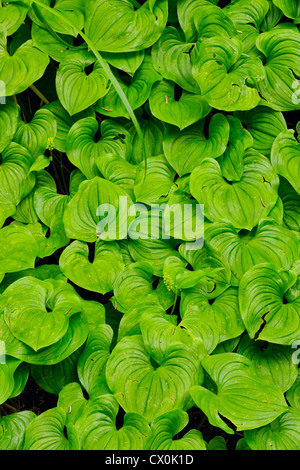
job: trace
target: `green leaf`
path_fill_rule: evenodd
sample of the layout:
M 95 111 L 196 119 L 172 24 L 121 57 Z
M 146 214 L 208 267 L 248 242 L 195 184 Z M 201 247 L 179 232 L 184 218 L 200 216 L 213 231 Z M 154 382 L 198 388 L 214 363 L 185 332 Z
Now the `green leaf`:
M 126 96 L 133 110 L 135 110 L 143 105 L 149 98 L 152 87 L 154 83 L 161 80 L 161 75 L 154 69 L 151 56 L 146 55 L 142 63 L 133 76 L 129 75 L 125 76 L 120 76 L 119 72 L 115 70 L 115 75 L 118 82 Z M 113 117 L 124 117 L 129 118 L 128 112 L 122 100 L 114 87 L 111 87 L 107 94 L 96 103 L 95 110 L 101 114 Z
M 252 362 L 252 366 L 259 378 L 265 379 L 277 386 L 284 392 L 290 389 L 296 380 L 297 379 L 298 371 L 297 365 L 292 362 L 292 351 L 290 347 L 259 341 L 253 341 L 246 335 L 242 337 L 238 347 L 237 352 L 245 356 Z
M 72 58 L 68 57 L 66 61 L 61 63 L 57 72 L 56 79 L 56 88 L 59 99 L 61 103 L 71 116 L 80 112 L 94 104 L 108 92 L 109 88 L 108 79 L 106 73 L 98 62 L 93 63 L 92 60 L 85 60 L 75 54 Z M 93 71 L 88 71 L 91 66 Z
M 300 35 L 298 29 L 286 26 L 279 29 L 274 29 L 264 33 L 259 36 L 256 42 L 257 48 L 265 55 L 265 78 L 256 83 L 257 90 L 266 101 L 266 105 L 275 110 L 282 111 L 290 111 L 300 109 L 299 101 L 300 86 L 296 77 L 300 75 L 299 60 L 299 47 Z M 276 88 L 276 93 L 273 92 Z
M 117 185 L 100 177 L 96 177 L 90 180 L 81 182 L 79 189 L 66 208 L 63 219 L 66 233 L 69 238 L 87 242 L 95 242 L 98 238 L 109 241 L 122 239 L 126 236 L 131 219 L 126 212 L 134 204 L 126 192 Z
M 200 284 L 194 288 L 183 291 L 181 298 L 180 313 L 182 320 L 180 325 L 197 338 L 201 338 L 209 354 L 214 350 L 218 344 L 229 339 L 236 338 L 244 331 L 244 327 L 239 310 L 237 289 L 233 287 L 218 295 L 212 296 L 208 291 L 207 286 Z
M 111 299 L 115 307 L 120 311 L 124 313 L 129 310 L 132 306 L 137 305 L 146 295 L 151 294 L 153 290 L 151 282 L 153 273 L 153 270 L 149 264 L 143 261 L 133 263 L 126 266 L 119 273 L 114 284 L 114 297 Z
M 226 418 L 237 427 L 237 431 L 252 429 L 268 424 L 278 417 L 288 409 L 284 396 L 280 389 L 267 380 L 258 379 L 257 374 L 252 367 L 251 361 L 242 355 L 235 353 L 225 353 L 203 358 L 202 365 L 216 385 L 218 391 L 215 393 L 203 387 L 199 386 L 192 387 L 190 391 L 192 397 L 196 404 L 207 416 L 211 425 L 219 427 L 229 434 L 234 434 L 234 432 L 225 422 L 222 417 Z
M 36 158 L 44 154 L 50 143 L 55 139 L 57 126 L 55 119 L 51 112 L 45 109 L 38 109 L 29 123 L 24 123 L 20 118 L 18 122 L 18 127 L 13 139 L 13 141 L 25 147 L 31 154 L 35 158 Z
M 271 210 L 277 202 L 277 192 L 279 184 L 279 179 L 277 175 L 274 171 L 268 159 L 251 148 L 244 154 L 244 171 L 240 181 L 227 181 L 223 176 L 222 171 L 218 162 L 210 158 L 203 160 L 201 164 L 193 170 L 190 180 L 190 185 L 191 193 L 200 204 L 204 204 L 206 217 L 213 222 L 226 221 L 230 221 L 235 228 L 240 229 L 252 230 L 259 222 L 262 218 L 267 217 Z
M 261 263 L 270 262 L 277 269 L 283 268 L 289 270 L 297 259 L 299 250 L 299 241 L 296 235 L 291 231 L 278 225 L 270 219 L 265 219 L 260 221 L 259 225 L 251 231 L 235 229 L 232 224 L 224 222 L 216 222 L 210 225 L 205 232 L 206 238 L 212 245 L 222 252 L 229 263 L 234 277 L 240 280 L 243 275 L 253 266 Z
M 223 9 L 223 10 L 228 16 L 234 24 L 241 25 L 249 23 L 255 25 L 257 29 L 260 29 L 262 23 L 269 9 L 269 5 L 267 0 L 240 0 L 232 2 Z
M 0 318 L 0 334 L 1 340 L 5 342 L 7 355 L 8 354 L 30 364 L 45 365 L 52 365 L 57 364 L 67 358 L 75 351 L 82 346 L 86 339 L 89 331 L 87 321 L 84 313 L 74 315 L 70 318 L 69 327 L 65 335 L 56 343 L 41 350 L 36 352 L 31 348 L 14 337 L 4 320 L 3 315 Z
M 215 0 L 212 2 L 204 0 L 177 0 L 178 14 L 178 19 L 181 27 L 185 34 L 186 42 L 193 42 L 200 38 L 219 37 L 224 38 L 229 37 L 233 37 L 237 35 L 236 28 L 232 22 L 220 7 L 212 4 L 213 3 L 217 3 Z
M 153 86 L 149 99 L 150 108 L 152 113 L 156 118 L 173 125 L 177 126 L 181 130 L 193 124 L 208 115 L 211 110 L 211 108 L 200 94 L 194 94 L 183 90 L 180 99 L 176 98 L 175 91 L 176 84 L 167 80 L 163 80 Z
M 2 274 L 15 272 L 30 268 L 34 268 L 36 258 L 38 254 L 38 244 L 30 231 L 26 227 L 10 225 L 0 229 L 0 275 Z M 23 250 L 25 246 L 27 250 Z
M 53 143 L 55 149 L 65 153 L 66 150 L 65 147 L 66 142 L 69 131 L 73 125 L 77 120 L 82 119 L 86 117 L 94 117 L 94 111 L 92 107 L 72 117 L 69 114 L 61 104 L 59 100 L 56 100 L 42 107 L 44 109 L 48 109 L 55 117 L 57 125 L 57 131 L 56 136 Z
M 286 178 L 298 194 L 300 194 L 300 186 L 299 182 L 300 172 L 300 166 L 299 162 L 300 158 L 300 145 L 294 136 L 294 129 L 290 129 L 280 133 L 274 141 L 271 153 L 271 162 L 276 172 L 280 175 Z
M 69 286 L 62 281 L 43 281 L 30 277 L 25 277 L 20 279 L 8 287 L 1 298 L 1 303 L 4 307 L 4 317 L 6 322 L 14 336 L 18 339 L 31 347 L 36 351 L 40 349 L 53 344 L 60 340 L 66 334 L 69 324 L 69 318 L 82 310 L 80 299 L 71 286 Z
M 253 143 L 252 147 L 263 155 L 268 156 L 270 155 L 272 146 L 274 141 L 279 134 L 287 129 L 287 125 L 284 117 L 282 113 L 270 109 L 262 106 L 259 106 L 254 109 L 249 111 L 236 112 L 235 114 L 247 128 L 253 138 Z
M 66 424 L 67 414 L 63 409 L 58 407 L 56 408 L 50 409 L 44 412 L 29 423 L 27 427 L 25 437 L 24 450 L 78 450 L 80 449 L 78 437 L 77 433 L 72 424 Z
M 6 104 L 1 104 L 0 125 L 1 134 L 0 141 L 0 152 L 2 152 L 10 143 L 17 129 L 19 114 L 19 107 L 12 98 L 6 97 Z
M 244 164 L 243 157 L 247 149 L 253 146 L 253 139 L 250 133 L 245 129 L 243 127 L 239 119 L 231 116 L 226 116 L 230 125 L 230 132 L 228 146 L 223 155 L 218 160 L 224 177 L 228 180 L 235 181 L 239 181 L 243 174 L 244 168 Z
M 152 422 L 156 417 L 174 409 L 190 407 L 189 388 L 200 381 L 202 374 L 199 363 L 199 359 L 195 355 L 191 355 L 190 350 L 181 344 L 175 344 L 168 351 L 162 364 L 152 364 L 151 359 L 145 349 L 141 336 L 124 337 L 115 347 L 107 363 L 106 370 L 106 379 L 109 387 L 122 408 L 127 412 L 136 412 L 142 415 L 148 422 Z M 180 368 L 180 381 L 178 374 Z
M 113 334 L 113 329 L 108 325 L 104 324 L 96 327 L 90 332 L 84 349 L 79 358 L 78 363 L 78 374 L 80 382 L 87 392 L 91 395 L 93 391 L 93 387 L 97 386 L 97 381 L 100 375 L 104 377 L 106 363 L 110 355 L 110 351 Z
M 248 86 L 247 83 L 256 83 L 263 79 L 265 75 L 263 65 L 259 58 L 243 55 L 243 45 L 241 41 L 235 38 L 222 38 L 222 45 L 219 38 L 213 37 L 204 40 L 198 45 L 196 45 L 196 59 L 193 64 L 192 72 L 195 79 L 199 85 L 202 95 L 209 105 L 217 109 L 226 111 L 247 110 L 254 108 L 260 103 L 260 97 L 256 89 Z
M 33 22 L 31 30 L 31 34 L 33 45 L 48 55 L 54 60 L 59 63 L 64 62 L 71 56 L 75 55 L 78 56 L 78 55 L 84 60 L 90 60 L 94 59 L 93 53 L 89 50 L 85 44 L 84 45 L 74 46 L 73 43 L 73 37 L 69 36 L 64 36 L 64 40 L 58 35 L 54 34 L 47 29 L 43 23 L 43 27 Z
M 15 385 L 15 376 L 17 368 L 21 365 L 21 361 L 11 357 L 7 356 L 6 355 L 4 364 L 0 363 L 0 404 L 4 403 L 7 399 L 11 397 L 13 393 Z M 2 314 L 0 318 L 1 319 Z M 6 351 L 7 354 L 7 348 Z
M 0 35 L 0 79 L 5 85 L 5 91 L 0 89 L 0 96 L 11 96 L 20 93 L 24 91 L 35 82 L 42 77 L 49 63 L 49 57 L 45 54 L 34 47 L 31 40 L 27 41 L 20 46 L 11 57 L 7 49 L 6 34 L 1 26 Z
M 134 165 L 123 159 L 123 158 L 113 154 L 101 154 L 103 155 L 97 159 L 97 165 L 100 171 L 104 178 L 116 184 L 125 190 L 132 200 L 136 199 L 135 198 L 134 193 L 134 185 L 136 180 L 137 170 L 137 165 Z M 144 175 L 145 177 L 145 170 Z
M 285 224 L 290 230 L 294 230 L 298 232 L 300 231 L 300 196 L 287 181 L 282 179 L 280 184 L 279 191 L 279 195 L 282 201 L 283 205 L 283 220 Z
M 136 413 L 125 413 L 123 426 L 119 429 L 116 426 L 116 419 L 119 407 L 117 402 L 113 396 L 109 395 L 103 395 L 103 396 L 90 401 L 85 408 L 82 415 L 77 421 L 75 425 L 80 439 L 82 450 L 142 450 L 150 431 L 149 426 L 143 416 Z
M 177 326 L 177 317 L 172 315 L 167 315 L 164 310 L 159 304 L 158 301 L 154 301 L 153 296 L 148 296 L 135 312 L 134 316 L 138 315 L 138 322 L 143 339 L 146 351 L 154 361 L 160 364 L 164 361 L 168 350 L 177 343 L 185 346 L 190 352 L 191 356 L 194 355 L 200 359 L 206 355 L 206 349 L 202 340 L 199 336 L 193 334 L 193 329 L 179 323 Z M 133 334 L 132 330 L 130 333 Z
M 15 213 L 16 207 L 21 201 L 25 197 L 30 193 L 34 186 L 35 182 L 35 175 L 31 170 L 34 160 L 27 150 L 21 146 L 15 143 L 11 143 L 2 153 L 0 164 L 0 228 L 3 224 L 7 217 L 11 216 Z
M 149 116 L 149 119 L 139 119 L 139 122 L 144 140 L 145 141 L 145 145 L 149 152 L 149 155 L 154 156 L 161 155 L 163 152 L 163 139 L 165 131 L 165 124 Z M 131 135 L 132 139 L 132 153 L 131 160 L 133 164 L 137 164 L 141 163 L 144 159 L 143 155 L 143 151 L 140 140 L 132 123 L 128 122 L 126 126 Z
M 177 440 L 173 440 L 174 437 L 186 427 L 189 421 L 189 417 L 187 413 L 181 410 L 174 410 L 156 418 L 151 426 L 151 433 L 146 445 L 146 449 L 153 450 L 173 450 L 171 451 L 180 450 L 206 450 L 206 444 L 200 431 L 193 429 L 189 431 L 181 438 Z
M 83 242 L 77 241 L 72 242 L 63 252 L 60 257 L 59 262 L 60 268 L 64 275 L 74 283 L 87 290 L 104 294 L 112 291 L 117 275 L 124 266 L 122 254 L 116 242 L 109 242 L 97 240 L 95 247 L 94 259 L 89 260 L 89 248 L 87 244 Z
M 141 49 L 141 51 L 117 53 L 104 52 L 100 55 L 111 65 L 116 68 L 121 70 L 130 75 L 134 75 L 134 74 L 138 69 L 142 63 L 144 59 L 145 55 L 145 51 Z
M 23 411 L 4 416 L 0 419 L 0 450 L 22 450 L 24 442 L 25 434 L 26 429 L 28 425 L 36 416 L 32 411 Z
M 153 203 L 157 203 L 162 196 L 168 195 L 174 180 L 175 173 L 168 163 L 163 154 L 155 157 L 151 157 L 147 159 L 147 173 L 145 178 L 145 165 L 143 161 L 137 169 L 136 180 L 135 179 L 134 192 L 136 201 L 139 202 L 150 205 Z
M 298 450 L 300 443 L 299 431 L 300 417 L 300 413 L 298 410 L 290 409 L 268 425 L 252 430 L 245 432 L 245 439 L 251 450 Z
M 31 365 L 30 372 L 33 378 L 38 385 L 40 387 L 48 393 L 58 395 L 61 390 L 69 383 L 78 381 L 77 368 L 77 364 L 80 353 L 80 350 L 77 350 L 67 358 L 57 364 L 51 365 Z
M 117 0 L 112 0 L 109 4 L 104 0 L 94 0 L 88 4 L 86 11 L 85 32 L 98 50 L 104 52 L 111 52 L 120 53 L 137 51 L 145 49 L 153 45 L 159 38 L 166 24 L 168 15 L 168 4 L 167 0 L 157 0 L 153 8 L 150 8 L 149 0 L 136 11 L 130 1 L 126 0 L 121 3 Z M 99 24 L 104 24 L 105 28 L 99 28 Z M 124 33 L 120 37 L 120 30 Z
M 290 18 L 294 19 L 296 24 L 300 22 L 300 6 L 297 0 L 273 0 L 273 3 L 282 11 L 284 15 Z
M 50 12 L 43 8 L 40 8 L 40 13 L 38 16 L 35 9 L 30 11 L 30 16 L 32 20 L 40 26 L 44 26 L 44 21 L 56 32 L 66 35 L 70 35 L 77 36 L 76 28 L 71 26 L 70 23 L 76 25 L 77 28 L 82 29 L 84 25 L 84 5 L 82 0 L 55 0 L 54 8 L 62 13 L 66 21 L 62 20 L 57 22 L 57 17 L 53 16 Z M 48 6 L 51 4 L 50 0 L 42 0 L 43 3 Z
M 131 152 L 130 136 L 127 130 L 117 122 L 109 119 L 102 121 L 100 128 L 101 137 L 96 143 L 95 137 L 99 127 L 98 121 L 93 117 L 88 117 L 78 121 L 71 127 L 66 142 L 66 152 L 69 159 L 76 167 L 78 167 L 87 178 L 91 178 L 101 175 L 97 166 L 97 160 L 99 160 L 107 154 L 115 154 L 125 160 L 129 160 Z
M 164 152 L 169 163 L 180 176 L 190 173 L 196 167 L 207 157 L 213 158 L 217 158 L 225 152 L 229 136 L 230 127 L 227 118 L 221 114 L 216 114 L 211 119 L 209 123 L 209 137 L 206 138 L 204 130 L 205 120 L 202 120 L 181 132 L 173 126 L 168 126 L 167 132 L 164 139 Z
M 289 271 L 284 270 L 278 271 L 270 264 L 264 264 L 255 266 L 247 271 L 241 280 L 239 290 L 240 290 L 239 299 L 242 318 L 249 335 L 252 338 L 268 341 L 277 344 L 290 345 L 298 339 L 300 327 L 299 324 L 299 308 L 300 298 L 289 299 L 284 296 L 290 288 L 296 283 L 297 278 L 293 270 Z
M 29 5 L 26 5 L 26 1 L 21 0 L 13 3 L 5 2 L 1 2 L 0 9 L 0 24 L 4 27 L 7 32 L 9 36 L 15 33 L 19 28 L 24 21 L 26 17 L 27 13 L 29 9 Z
M 171 80 L 184 89 L 192 93 L 200 93 L 199 87 L 192 74 L 191 53 L 194 47 L 194 43 L 185 42 L 184 36 L 181 31 L 171 26 L 166 27 L 159 40 L 153 45 L 151 53 L 155 69 L 167 80 Z
M 175 249 L 172 245 L 172 243 L 167 240 L 135 239 L 137 240 L 129 239 L 127 241 L 129 252 L 131 256 L 135 262 L 140 262 L 144 261 L 148 263 L 153 270 L 154 275 L 162 277 L 163 275 L 163 270 L 165 259 L 170 256 L 176 256 L 180 257 L 179 253 Z

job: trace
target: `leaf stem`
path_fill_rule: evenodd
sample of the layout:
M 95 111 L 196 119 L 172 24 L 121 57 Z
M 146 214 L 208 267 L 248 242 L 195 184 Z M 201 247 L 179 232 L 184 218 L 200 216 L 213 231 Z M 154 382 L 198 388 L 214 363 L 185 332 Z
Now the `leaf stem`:
M 33 85 L 31 85 L 30 88 L 36 95 L 37 96 L 46 104 L 49 104 L 49 102 L 45 96 Z

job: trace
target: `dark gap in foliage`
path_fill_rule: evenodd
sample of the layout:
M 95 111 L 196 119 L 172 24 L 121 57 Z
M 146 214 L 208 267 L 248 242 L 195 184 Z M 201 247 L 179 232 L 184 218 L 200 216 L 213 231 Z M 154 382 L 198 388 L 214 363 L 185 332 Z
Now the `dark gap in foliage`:
M 95 63 L 91 64 L 84 69 L 86 76 L 89 76 L 94 70 L 94 65 L 96 64 L 93 64 Z
M 143 120 L 149 120 L 150 118 L 150 117 L 145 108 L 145 106 L 143 106 L 142 109 L 143 110 L 142 117 Z
M 14 222 L 14 219 L 12 217 L 8 217 L 4 223 L 3 227 L 1 228 L 3 228 L 7 226 Z
M 86 400 L 89 400 L 89 395 L 85 388 L 82 388 L 82 392 L 83 396 Z
M 102 137 L 101 130 L 101 126 L 99 125 L 97 130 L 94 136 L 94 142 L 96 143 L 100 141 Z
M 289 128 L 293 128 L 295 129 L 298 122 L 300 118 L 299 117 L 299 110 L 295 111 L 288 111 L 290 112 L 283 113 L 286 120 L 287 125 Z
M 229 419 L 224 416 L 219 412 L 218 413 L 219 417 L 225 422 L 225 424 L 235 432 L 236 432 L 237 428 L 236 427 Z
M 228 180 L 227 178 L 223 177 L 224 181 L 228 183 L 230 185 L 234 184 L 233 183 L 233 182 Z
M 74 38 L 73 42 L 73 46 L 76 46 L 74 47 L 79 46 L 85 44 L 85 42 L 81 36 L 79 34 L 78 36 Z
M 67 428 L 66 424 L 63 429 L 63 433 L 65 438 L 68 439 Z
M 195 47 L 195 44 L 192 44 L 189 50 L 188 51 L 184 51 L 183 54 L 188 54 L 189 56 Z
M 207 119 L 207 117 L 204 121 L 203 132 L 205 139 L 209 140 L 209 131 L 210 119 Z
M 212 305 L 213 305 L 214 301 L 215 303 L 215 298 L 213 299 L 208 299 L 209 304 Z
M 119 409 L 118 413 L 116 417 L 115 425 L 117 430 L 121 429 L 123 427 L 124 423 L 125 410 L 121 407 L 119 407 Z
M 57 396 L 53 394 L 47 392 L 37 385 L 30 373 L 27 382 L 21 394 L 16 397 L 12 398 L 8 400 L 10 406 L 6 406 L 6 404 L 2 404 L 0 407 L 0 415 L 9 415 L 13 413 L 27 410 L 32 411 L 38 415 L 49 409 L 53 408 L 57 406 Z
M 179 319 L 180 317 L 180 302 L 181 298 L 180 295 L 178 295 L 176 301 L 175 308 L 173 303 L 166 311 L 167 314 L 171 314 L 173 310 L 173 315 L 177 315 Z M 174 301 L 175 303 L 175 299 L 174 297 Z
M 95 243 L 87 243 L 88 247 L 88 259 L 90 263 L 93 263 L 95 258 Z
M 211 293 L 215 291 L 217 286 L 216 287 L 216 283 L 214 281 L 214 285 L 211 291 L 208 291 L 208 293 Z
M 103 304 L 106 304 L 110 300 L 113 295 L 113 293 L 108 293 L 104 295 L 99 293 L 87 290 L 77 285 L 70 280 L 68 280 L 68 283 L 72 285 L 78 294 L 85 300 L 93 300 Z
M 268 341 L 264 341 L 266 340 L 262 341 L 261 348 L 260 346 L 261 351 L 265 351 L 268 347 L 269 344 Z
M 152 366 L 155 370 L 160 367 L 160 363 L 159 365 L 150 355 L 150 362 Z
M 176 83 L 175 82 L 174 91 L 174 97 L 175 101 L 179 101 L 182 95 L 183 91 L 183 89 Z
M 189 263 L 188 263 L 185 268 L 190 271 L 194 271 L 194 270 L 191 264 Z
M 48 226 L 45 236 L 45 238 L 49 239 L 51 235 L 51 231 L 49 227 Z
M 255 340 L 256 340 L 260 337 L 259 336 L 267 324 L 266 320 L 265 319 L 266 315 L 270 312 L 266 312 L 262 317 L 262 323 L 259 329 L 256 333 L 254 339 Z
M 160 279 L 161 278 L 157 277 L 152 284 L 153 289 L 156 289 L 158 287 Z
M 283 304 L 287 304 L 290 302 L 286 299 L 285 295 L 284 295 L 282 300 Z
M 221 8 L 223 8 L 228 5 L 232 3 L 231 0 L 219 0 L 218 5 Z

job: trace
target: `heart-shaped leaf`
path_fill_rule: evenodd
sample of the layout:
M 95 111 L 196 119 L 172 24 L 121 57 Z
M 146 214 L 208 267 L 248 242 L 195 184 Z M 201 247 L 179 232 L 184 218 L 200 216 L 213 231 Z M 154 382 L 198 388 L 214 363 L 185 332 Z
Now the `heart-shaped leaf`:
M 189 417 L 187 413 L 181 410 L 174 410 L 156 418 L 151 426 L 151 433 L 146 445 L 146 449 L 153 450 L 173 450 L 171 451 L 180 450 L 206 450 L 206 444 L 200 431 L 193 429 L 187 432 L 184 436 L 177 440 L 172 439 L 179 433 L 182 432 L 189 422 Z
M 25 434 L 26 429 L 28 425 L 36 416 L 32 411 L 23 411 L 4 416 L 0 419 L 0 450 L 22 450 L 24 442 Z
M 198 167 L 193 170 L 190 180 L 190 185 L 191 193 L 200 204 L 204 204 L 206 217 L 212 221 L 230 221 L 235 228 L 241 229 L 252 230 L 259 222 L 263 217 L 267 217 L 269 213 L 277 201 L 279 181 L 278 177 L 271 165 L 268 159 L 251 148 L 244 154 L 244 171 L 240 181 L 228 181 L 224 178 L 221 168 L 217 161 L 210 158 L 203 161 Z
M 202 373 L 199 363 L 199 359 L 196 355 L 192 355 L 190 350 L 181 344 L 174 344 L 168 351 L 162 364 L 151 363 L 151 358 L 145 349 L 141 336 L 124 337 L 115 347 L 107 363 L 106 370 L 106 379 L 109 387 L 121 406 L 128 412 L 136 412 L 142 415 L 148 422 L 152 422 L 156 417 L 174 409 L 190 407 L 189 389 L 193 385 L 199 383 L 202 378 Z M 178 382 L 178 366 L 181 372 L 181 380 Z
M 229 138 L 230 127 L 227 118 L 220 114 L 216 114 L 211 119 L 209 125 L 209 137 L 206 138 L 204 130 L 205 120 L 202 120 L 181 132 L 173 126 L 169 126 L 163 142 L 164 152 L 169 163 L 180 176 L 190 173 L 196 167 L 207 157 L 213 158 L 217 158 L 225 152 Z
M 224 421 L 223 417 L 232 422 L 237 428 L 237 430 L 246 430 L 256 428 L 264 425 L 270 423 L 288 409 L 284 396 L 281 390 L 273 384 L 267 380 L 258 379 L 256 372 L 252 367 L 251 361 L 242 355 L 235 353 L 225 353 L 207 357 L 202 360 L 202 364 L 204 368 L 216 385 L 218 391 L 215 393 L 203 387 L 199 386 L 192 387 L 190 391 L 192 397 L 196 404 L 206 415 L 212 425 L 222 429 L 229 434 L 235 433 Z
M 239 290 L 239 299 L 242 318 L 250 337 L 267 341 L 277 344 L 290 345 L 299 338 L 299 308 L 300 298 L 289 299 L 285 296 L 288 290 L 296 283 L 297 277 L 293 270 L 289 271 L 278 271 L 270 264 L 258 265 L 248 270 L 241 280 Z
M 164 80 L 154 85 L 149 98 L 150 109 L 152 113 L 156 118 L 173 125 L 177 126 L 181 130 L 193 124 L 208 115 L 211 110 L 211 108 L 200 94 L 194 94 L 183 90 L 180 97 L 177 97 L 176 92 L 176 84 L 166 80 Z
M 137 51 L 145 49 L 153 45 L 159 38 L 166 24 L 168 15 L 168 4 L 167 0 L 157 0 L 152 10 L 148 0 L 137 10 L 130 1 L 126 0 L 121 3 L 117 0 L 112 0 L 109 4 L 104 0 L 98 0 L 91 3 L 87 7 L 86 12 L 85 31 L 87 35 L 93 42 L 98 50 L 104 52 L 112 52 L 119 53 Z M 99 24 L 105 24 L 105 28 L 99 28 Z M 124 33 L 120 37 L 120 30 Z
M 59 261 L 60 267 L 64 275 L 73 282 L 83 288 L 94 292 L 98 292 L 103 294 L 112 291 L 117 275 L 124 266 L 122 254 L 116 242 L 109 242 L 97 240 L 93 259 L 89 259 L 89 248 L 87 244 L 83 242 L 77 241 L 72 242 L 63 252 Z
M 59 281 L 40 281 L 37 279 L 29 277 L 24 277 L 9 286 L 1 298 L 1 304 L 4 308 L 4 317 L 6 322 L 14 336 L 18 339 L 31 347 L 36 351 L 40 349 L 53 344 L 60 340 L 66 334 L 69 324 L 69 318 L 82 310 L 80 299 L 71 286 Z
M 95 103 L 108 92 L 109 88 L 108 79 L 105 71 L 98 62 L 93 63 L 89 60 L 85 60 L 78 56 L 73 56 L 70 60 L 70 56 L 66 61 L 61 63 L 56 76 L 56 90 L 61 103 L 71 116 L 82 111 Z M 90 71 L 91 66 L 92 70 Z
M 23 92 L 43 75 L 49 63 L 49 57 L 34 46 L 31 40 L 25 42 L 16 50 L 12 56 L 9 53 L 7 49 L 6 38 L 6 34 L 1 26 L 0 35 L 0 80 L 5 83 L 5 90 L 0 90 L 0 96 L 11 96 Z
M 101 136 L 99 140 L 95 143 L 95 137 L 99 127 L 98 121 L 94 117 L 89 117 L 78 121 L 72 126 L 69 132 L 66 143 L 66 152 L 70 161 L 77 167 L 78 167 L 87 178 L 91 178 L 101 175 L 97 166 L 97 160 L 106 154 L 111 154 L 116 155 L 125 160 L 129 160 L 131 149 L 130 136 L 127 130 L 118 123 L 108 119 L 102 121 L 100 128 Z

